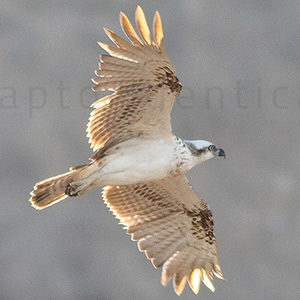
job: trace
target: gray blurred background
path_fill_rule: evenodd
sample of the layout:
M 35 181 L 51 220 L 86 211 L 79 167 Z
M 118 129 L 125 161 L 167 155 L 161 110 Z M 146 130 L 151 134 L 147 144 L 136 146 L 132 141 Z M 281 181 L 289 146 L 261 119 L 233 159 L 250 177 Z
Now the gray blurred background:
M 184 88 L 172 114 L 174 133 L 187 139 L 200 138 L 209 140 L 224 148 L 227 154 L 227 160 L 215 159 L 193 169 L 188 175 L 194 187 L 210 206 L 213 211 L 221 265 L 226 281 L 215 280 L 216 292 L 212 293 L 202 285 L 199 299 L 299 299 L 300 259 L 299 231 L 300 119 L 300 34 L 300 1 L 242 0 L 216 1 L 212 0 L 156 1 L 140 1 L 150 24 L 155 10 L 160 10 L 163 22 L 167 49 Z M 132 21 L 137 1 L 91 1 L 10 1 L 0 0 L 0 60 L 1 190 L 0 233 L 1 237 L 0 258 L 0 299 L 176 299 L 171 283 L 164 289 L 160 284 L 160 270 L 156 270 L 125 233 L 102 202 L 100 188 L 80 198 L 68 199 L 41 212 L 33 210 L 27 200 L 35 182 L 67 170 L 69 166 L 85 163 L 92 154 L 85 136 L 85 130 L 90 110 L 88 106 L 97 98 L 90 90 L 93 71 L 97 68 L 98 56 L 102 52 L 95 41 L 108 41 L 101 27 L 108 27 L 119 33 L 118 14 L 121 9 Z M 181 297 L 185 299 L 197 299 L 187 288 Z

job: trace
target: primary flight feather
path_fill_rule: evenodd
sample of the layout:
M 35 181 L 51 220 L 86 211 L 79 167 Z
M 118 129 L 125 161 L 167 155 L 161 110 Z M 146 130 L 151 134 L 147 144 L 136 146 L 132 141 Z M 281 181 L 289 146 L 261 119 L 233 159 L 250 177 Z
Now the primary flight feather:
M 108 54 L 101 55 L 99 69 L 95 71 L 97 77 L 93 79 L 95 91 L 114 91 L 109 95 L 104 97 L 94 103 L 87 129 L 87 135 L 95 153 L 88 164 L 70 168 L 69 172 L 36 183 L 29 199 L 33 207 L 40 210 L 60 201 L 68 196 L 79 196 L 96 186 L 103 186 L 103 200 L 125 227 L 134 240 L 138 241 L 138 246 L 152 262 L 155 267 L 162 267 L 161 283 L 165 286 L 172 277 L 175 292 L 180 296 L 187 281 L 194 292 L 198 293 L 201 281 L 214 292 L 213 275 L 223 278 L 219 264 L 215 237 L 213 231 L 213 218 L 209 208 L 190 186 L 184 174 L 194 166 L 216 156 L 225 156 L 225 152 L 208 141 L 200 140 L 190 141 L 174 136 L 171 129 L 170 114 L 175 100 L 182 88 L 175 71 L 165 50 L 163 30 L 160 15 L 156 12 L 153 23 L 153 40 L 142 9 L 138 6 L 136 12 L 136 24 L 140 34 L 138 35 L 126 16 L 121 12 L 120 17 L 121 26 L 130 43 L 108 29 L 104 30 L 115 46 L 98 43 Z

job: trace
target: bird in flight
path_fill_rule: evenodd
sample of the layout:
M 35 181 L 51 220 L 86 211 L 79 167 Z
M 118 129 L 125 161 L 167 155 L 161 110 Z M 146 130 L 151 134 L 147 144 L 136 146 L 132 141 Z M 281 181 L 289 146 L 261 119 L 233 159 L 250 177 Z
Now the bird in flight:
M 185 175 L 192 167 L 216 156 L 225 157 L 225 152 L 210 142 L 202 140 L 186 140 L 173 135 L 170 120 L 170 114 L 174 103 L 182 88 L 165 48 L 163 31 L 160 15 L 156 11 L 153 23 L 153 39 L 148 26 L 143 11 L 138 5 L 135 17 L 140 36 L 136 32 L 126 16 L 121 12 L 120 17 L 121 26 L 129 42 L 119 36 L 109 29 L 105 29 L 106 34 L 115 45 L 98 43 L 108 54 L 101 55 L 99 69 L 95 71 L 93 91 L 114 91 L 109 95 L 104 97 L 92 104 L 93 110 L 90 116 L 87 131 L 87 135 L 95 153 L 90 159 L 90 163 L 70 168 L 68 172 L 36 183 L 31 194 L 30 202 L 34 208 L 41 210 L 68 197 L 80 196 L 95 186 L 104 186 L 103 198 L 107 206 L 125 227 L 133 240 L 137 241 L 139 250 L 144 252 L 155 268 L 162 267 L 161 283 L 165 286 L 172 277 L 175 292 L 180 295 L 185 287 L 187 280 L 194 293 L 198 294 L 201 281 L 214 292 L 213 275 L 223 278 L 219 264 L 216 241 L 213 230 L 213 218 L 209 207 L 196 193 L 190 185 Z

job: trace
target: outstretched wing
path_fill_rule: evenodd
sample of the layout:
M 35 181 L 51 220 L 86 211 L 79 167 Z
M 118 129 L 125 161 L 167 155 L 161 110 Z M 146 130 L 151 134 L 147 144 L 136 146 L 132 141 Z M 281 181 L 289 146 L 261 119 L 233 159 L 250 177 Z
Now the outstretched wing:
M 95 72 L 98 77 L 93 80 L 96 85 L 93 89 L 97 91 L 114 91 L 114 93 L 97 101 L 91 106 L 95 108 L 91 114 L 87 129 L 89 140 L 94 151 L 99 151 L 98 156 L 102 154 L 107 149 L 116 144 L 131 138 L 141 136 L 158 138 L 171 134 L 170 114 L 176 97 L 181 92 L 181 86 L 175 74 L 175 70 L 169 59 L 164 46 L 163 33 L 160 16 L 156 11 L 153 24 L 154 40 L 151 39 L 150 32 L 142 9 L 138 6 L 136 12 L 136 23 L 142 37 L 137 34 L 124 14 L 120 13 L 120 22 L 123 30 L 131 43 L 129 43 L 110 30 L 105 29 L 106 33 L 116 46 L 99 43 L 102 48 L 107 51 L 110 55 L 101 55 L 99 69 Z
M 213 220 L 211 212 L 208 207 L 198 196 L 189 184 L 184 175 L 169 177 L 159 181 L 123 186 L 105 186 L 103 193 L 105 202 L 115 215 L 127 229 L 127 233 L 132 235 L 132 240 L 137 240 L 139 249 L 145 252 L 146 256 L 150 259 L 155 267 L 163 266 L 161 282 L 165 286 L 171 277 L 173 277 L 173 284 L 176 294 L 181 294 L 187 281 L 194 292 L 198 293 L 201 280 L 214 292 L 214 287 L 212 283 L 213 274 L 220 278 L 223 278 L 218 262 L 216 241 L 213 232 Z

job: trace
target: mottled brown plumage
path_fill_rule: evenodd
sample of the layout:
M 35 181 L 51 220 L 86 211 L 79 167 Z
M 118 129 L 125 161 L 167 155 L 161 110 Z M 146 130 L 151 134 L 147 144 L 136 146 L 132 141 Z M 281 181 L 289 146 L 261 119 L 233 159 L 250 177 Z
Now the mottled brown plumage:
M 145 252 L 146 256 L 150 259 L 155 267 L 163 267 L 161 284 L 166 285 L 170 278 L 173 277 L 173 285 L 177 294 L 181 294 L 187 280 L 195 293 L 199 292 L 199 287 L 201 279 L 213 291 L 212 278 L 213 274 L 222 278 L 217 256 L 217 248 L 213 232 L 213 226 L 212 215 L 206 204 L 199 198 L 183 175 L 169 177 L 163 180 L 126 186 L 106 186 L 103 192 L 105 202 L 115 215 L 127 229 L 127 233 L 131 235 L 133 240 L 137 240 L 139 249 Z

